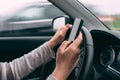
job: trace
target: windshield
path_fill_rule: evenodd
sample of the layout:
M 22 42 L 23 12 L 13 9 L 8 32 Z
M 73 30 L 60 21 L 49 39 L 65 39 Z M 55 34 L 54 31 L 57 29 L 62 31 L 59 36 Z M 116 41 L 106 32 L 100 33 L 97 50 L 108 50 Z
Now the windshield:
M 91 12 L 93 12 L 94 15 L 98 17 L 98 19 L 99 19 L 106 25 L 111 29 L 113 30 L 117 30 L 120 31 L 120 0 L 80 0 L 78 1 L 85 5 Z

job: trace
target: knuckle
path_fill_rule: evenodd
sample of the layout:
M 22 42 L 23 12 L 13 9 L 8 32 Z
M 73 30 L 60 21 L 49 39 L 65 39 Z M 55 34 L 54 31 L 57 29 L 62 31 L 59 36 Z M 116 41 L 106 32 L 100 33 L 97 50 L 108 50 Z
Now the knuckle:
M 61 47 L 59 47 L 58 50 L 59 52 L 61 49 Z
M 79 48 L 71 47 L 70 46 L 70 51 L 76 54 L 79 54 L 80 52 Z
M 62 51 L 62 49 L 60 48 L 58 48 L 58 52 L 61 53 Z
M 67 42 L 68 41 L 63 41 L 63 44 L 66 44 Z
M 64 37 L 64 35 L 61 31 L 60 33 L 60 37 Z
M 59 29 L 62 31 L 67 30 L 67 27 L 63 26 Z
M 71 51 L 76 51 L 76 48 L 74 47 L 70 47 Z
M 63 30 L 65 28 L 63 26 L 59 28 L 59 30 Z
M 67 41 L 63 41 L 60 47 L 59 46 L 60 50 L 64 44 L 65 45 Z
M 61 30 L 59 33 L 59 37 L 61 38 L 64 37 L 64 34 Z

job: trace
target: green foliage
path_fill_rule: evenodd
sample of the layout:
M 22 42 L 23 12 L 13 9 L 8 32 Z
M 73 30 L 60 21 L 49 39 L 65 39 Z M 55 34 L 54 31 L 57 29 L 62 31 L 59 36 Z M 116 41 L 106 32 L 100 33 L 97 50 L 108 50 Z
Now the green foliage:
M 117 19 L 113 21 L 113 27 L 115 30 L 119 30 L 120 32 L 120 19 Z

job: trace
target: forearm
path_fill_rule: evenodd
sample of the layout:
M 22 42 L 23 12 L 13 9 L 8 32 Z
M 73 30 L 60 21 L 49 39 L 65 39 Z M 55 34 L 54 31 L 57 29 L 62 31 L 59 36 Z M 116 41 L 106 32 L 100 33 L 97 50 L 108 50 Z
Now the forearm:
M 46 43 L 36 49 L 27 54 L 26 54 L 23 56 L 19 58 L 12 61 L 12 62 L 5 64 L 8 65 L 9 63 L 9 66 L 13 75 L 13 77 L 15 80 L 19 80 L 24 77 L 28 75 L 30 73 L 35 69 L 40 66 L 40 65 L 45 63 L 49 61 L 54 58 L 54 53 L 48 45 L 48 43 Z M 6 78 L 8 74 L 7 73 L 9 72 L 5 71 L 4 74 L 6 74 Z

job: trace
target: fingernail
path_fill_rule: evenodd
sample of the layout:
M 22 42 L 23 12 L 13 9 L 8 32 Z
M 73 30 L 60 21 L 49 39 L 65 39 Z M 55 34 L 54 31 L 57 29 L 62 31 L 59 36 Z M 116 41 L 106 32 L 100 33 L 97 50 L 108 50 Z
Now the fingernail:
M 69 26 L 72 27 L 71 23 Z

